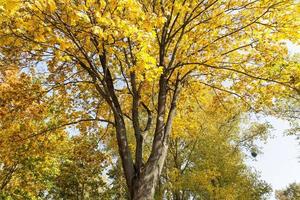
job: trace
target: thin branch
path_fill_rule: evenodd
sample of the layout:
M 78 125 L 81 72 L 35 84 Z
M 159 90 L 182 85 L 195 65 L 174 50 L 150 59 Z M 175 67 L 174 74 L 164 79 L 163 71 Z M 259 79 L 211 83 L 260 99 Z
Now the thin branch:
M 83 122 L 88 122 L 95 121 L 102 122 L 110 124 L 114 126 L 115 124 L 112 122 L 108 120 L 96 118 L 93 118 L 89 119 L 81 119 L 76 121 L 70 122 L 63 124 L 62 124 L 58 126 L 52 127 L 45 130 L 43 130 L 37 133 L 31 135 L 25 138 L 23 138 L 19 140 L 15 141 L 17 142 L 24 141 L 38 136 L 48 133 L 46 132 L 54 131 L 58 129 L 63 128 L 67 126 L 73 125 Z

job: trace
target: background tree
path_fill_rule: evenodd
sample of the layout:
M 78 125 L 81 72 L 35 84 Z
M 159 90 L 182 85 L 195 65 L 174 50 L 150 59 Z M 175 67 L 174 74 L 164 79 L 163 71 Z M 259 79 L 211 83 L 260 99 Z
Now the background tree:
M 178 102 L 177 115 L 174 121 L 174 128 L 170 136 L 170 144 L 168 156 L 160 184 L 163 195 L 171 199 L 179 200 L 190 199 L 266 199 L 270 191 L 270 186 L 260 180 L 257 175 L 253 172 L 244 164 L 245 154 L 242 150 L 248 152 L 254 148 L 252 142 L 267 138 L 267 125 L 254 123 L 248 130 L 243 123 L 251 123 L 246 117 L 242 107 L 237 107 L 232 103 L 228 97 L 226 101 L 219 99 L 223 97 L 214 94 L 213 90 L 209 91 L 204 86 L 200 85 L 203 95 L 197 96 L 193 95 L 189 89 L 182 91 L 182 97 Z M 197 87 L 197 83 L 193 83 L 193 88 Z M 180 101 L 189 101 L 185 104 Z
M 98 146 L 100 146 L 99 139 L 95 138 L 95 136 L 88 136 L 83 134 L 78 136 L 73 136 L 71 139 L 71 144 L 73 144 L 69 146 L 69 152 L 63 160 L 61 160 L 59 168 L 60 172 L 53 181 L 53 187 L 48 189 L 46 199 L 75 199 L 73 200 L 96 199 L 107 199 L 107 200 L 111 199 L 108 192 L 108 180 L 106 180 L 104 171 L 108 166 L 110 158 L 108 155 L 105 155 L 105 151 Z
M 281 190 L 277 190 L 276 193 L 276 198 L 279 200 L 296 200 L 300 198 L 300 185 L 296 183 L 294 183 L 290 184 L 286 189 Z
M 0 71 L 0 199 L 35 199 L 42 194 L 44 190 L 47 190 L 52 183 L 52 179 L 59 173 L 59 161 L 66 152 L 66 147 L 68 144 L 68 136 L 66 132 L 62 130 L 57 130 L 54 135 L 50 130 L 47 133 L 40 130 L 48 130 L 55 121 L 55 104 L 51 105 L 45 103 L 43 95 L 43 90 L 40 84 L 29 76 L 23 73 L 19 73 L 15 68 L 10 70 Z M 31 137 L 34 132 L 44 133 L 35 137 Z
M 27 73 L 21 73 L 16 68 L 11 68 L 0 72 L 0 148 L 0 198 L 3 199 L 67 199 L 105 199 L 103 194 L 107 189 L 107 183 L 104 178 L 105 174 L 103 171 L 108 165 L 110 161 L 109 156 L 105 154 L 105 149 L 101 148 L 101 138 L 85 134 L 81 125 L 80 135 L 70 137 L 67 132 L 62 128 L 62 122 L 57 121 L 56 116 L 62 117 L 64 111 L 63 107 L 63 103 L 58 96 L 52 97 L 43 95 L 45 92 L 41 85 L 40 80 L 35 80 Z

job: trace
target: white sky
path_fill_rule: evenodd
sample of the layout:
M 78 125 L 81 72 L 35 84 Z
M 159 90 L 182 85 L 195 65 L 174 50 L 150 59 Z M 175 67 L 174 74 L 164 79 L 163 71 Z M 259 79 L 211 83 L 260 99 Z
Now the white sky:
M 286 41 L 287 47 L 288 45 L 289 54 L 291 54 L 300 53 L 300 45 L 294 44 L 291 42 L 290 41 Z
M 277 119 L 273 117 L 270 117 L 266 120 L 271 123 L 274 129 L 272 133 L 275 137 L 268 140 L 267 144 L 263 145 L 263 154 L 258 155 L 256 161 L 249 160 L 247 163 L 261 173 L 261 179 L 272 185 L 273 190 L 285 188 L 289 184 L 295 182 L 300 182 L 300 148 L 299 141 L 296 140 L 296 136 L 288 136 L 284 135 L 284 132 L 289 126 L 288 122 L 283 120 Z M 275 200 L 274 192 L 270 200 Z

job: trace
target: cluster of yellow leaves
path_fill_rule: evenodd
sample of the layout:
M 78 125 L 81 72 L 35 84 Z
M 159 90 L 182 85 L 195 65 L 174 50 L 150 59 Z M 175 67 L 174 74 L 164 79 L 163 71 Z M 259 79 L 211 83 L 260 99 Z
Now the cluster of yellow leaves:
M 0 93 L 0 171 L 1 197 L 6 196 L 15 199 L 21 199 L 27 197 L 32 199 L 36 199 L 38 193 L 46 188 L 48 183 L 44 178 L 46 176 L 55 176 L 58 172 L 57 168 L 59 164 L 59 156 L 64 150 L 64 146 L 67 146 L 67 136 L 65 132 L 56 130 L 55 134 L 51 133 L 43 133 L 43 130 L 48 129 L 47 120 L 51 119 L 49 111 L 50 107 L 46 107 L 41 97 L 43 90 L 38 82 L 35 83 L 33 79 L 27 75 L 16 70 L 5 70 L 1 72 Z
M 135 1 L 112 1 L 108 3 L 104 1 L 81 1 L 79 2 L 67 1 L 41 0 L 39 1 L 20 1 L 22 9 L 10 16 L 14 20 L 13 24 L 9 23 L 5 24 L 8 29 L 2 31 L 8 34 L 12 34 L 20 36 L 26 35 L 27 38 L 39 45 L 32 46 L 35 50 L 39 50 L 51 47 L 54 54 L 55 60 L 67 62 L 71 62 L 77 54 L 79 48 L 83 51 L 89 52 L 94 51 L 101 53 L 103 50 L 102 42 L 95 42 L 95 38 L 99 41 L 103 41 L 107 44 L 112 44 L 113 46 L 105 50 L 124 58 L 114 46 L 128 46 L 129 38 L 138 45 L 132 48 L 134 57 L 130 58 L 131 67 L 128 71 L 137 71 L 140 79 L 154 80 L 162 72 L 162 68 L 157 66 L 156 59 L 154 55 L 154 49 L 149 48 L 155 43 L 155 35 L 152 29 L 153 25 L 161 25 L 161 16 L 149 15 L 143 12 L 139 4 Z M 4 45 L 10 45 L 14 38 L 6 37 L 3 41 Z M 60 17 L 55 16 L 55 12 L 60 12 Z M 40 21 L 43 16 L 46 16 L 46 21 Z M 7 13 L 0 13 L 2 19 Z M 14 45 L 22 45 L 14 40 Z M 35 15 L 29 13 L 34 11 Z M 114 64 L 117 61 L 111 60 Z M 99 63 L 99 61 L 94 62 Z
M 2 139 L 13 140 L 20 140 L 24 139 L 29 136 L 30 133 L 36 133 L 38 126 L 36 126 L 42 118 L 45 111 L 45 107 L 40 105 L 38 101 L 38 96 L 40 91 L 41 91 L 38 85 L 30 85 L 31 80 L 23 73 L 20 78 L 15 71 L 7 71 L 3 81 L 0 86 L 1 106 L 0 111 L 1 123 L 1 127 Z M 11 146 L 11 148 L 16 148 L 17 143 L 15 147 Z M 4 149 L 8 150 L 10 148 L 4 148 Z M 0 155 L 8 155 L 3 153 Z
M 167 66 L 174 67 L 175 71 L 182 75 L 194 70 L 203 75 L 203 83 L 210 83 L 214 87 L 223 87 L 223 81 L 231 81 L 231 91 L 243 95 L 245 101 L 259 100 L 269 106 L 272 100 L 271 94 L 261 98 L 256 98 L 254 93 L 266 94 L 253 89 L 258 88 L 276 91 L 291 88 L 281 85 L 271 84 L 267 87 L 262 87 L 266 82 L 274 80 L 289 84 L 289 75 L 295 72 L 282 63 L 282 60 L 286 59 L 287 51 L 285 44 L 281 43 L 284 38 L 299 43 L 299 32 L 296 28 L 299 24 L 299 4 L 291 0 L 285 1 L 259 1 L 251 2 L 247 0 L 237 1 L 209 1 L 200 3 L 196 1 L 165 1 L 163 5 L 131 0 L 112 1 L 73 1 L 49 0 L 19 1 L 15 4 L 2 0 L 1 4 L 5 7 L 15 5 L 14 14 L 0 13 L 0 19 L 7 19 L 2 23 L 1 40 L 2 46 L 16 47 L 14 56 L 10 50 L 4 48 L 2 53 L 8 57 L 16 57 L 19 48 L 21 52 L 36 52 L 30 59 L 37 60 L 47 60 L 49 69 L 53 72 L 58 69 L 61 62 L 69 64 L 69 73 L 75 65 L 80 72 L 80 62 L 98 69 L 101 65 L 99 57 L 105 50 L 107 60 L 113 75 L 117 80 L 120 76 L 129 77 L 133 71 L 140 83 L 146 80 L 150 82 L 157 80 Z M 165 53 L 160 52 L 162 36 L 169 38 Z M 171 26 L 167 29 L 163 29 L 167 22 Z M 267 81 L 260 80 L 253 76 L 262 77 Z M 150 88 L 145 86 L 145 93 L 149 92 Z M 272 64 L 276 62 L 280 69 Z M 176 79 L 173 75 L 169 80 Z M 299 71 L 294 76 L 299 77 Z M 162 58 L 165 62 L 159 63 Z M 37 52 L 46 52 L 47 56 L 43 53 Z M 285 70 L 285 74 L 280 73 Z M 61 83 L 61 79 L 56 81 Z
M 0 3 L 0 11 L 1 13 L 5 13 L 9 15 L 14 14 L 14 12 L 16 12 L 19 8 L 21 1 L 19 0 L 11 0 L 9 1 L 5 0 L 1 0 Z

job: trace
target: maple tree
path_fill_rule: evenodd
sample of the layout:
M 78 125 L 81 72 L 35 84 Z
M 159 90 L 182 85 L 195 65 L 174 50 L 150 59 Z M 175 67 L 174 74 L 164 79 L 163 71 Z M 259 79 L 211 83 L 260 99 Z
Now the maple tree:
M 42 95 L 43 91 L 40 84 L 24 73 L 18 73 L 17 69 L 12 68 L 8 70 L 0 71 L 0 199 L 34 199 L 39 193 L 48 188 L 48 185 L 51 184 L 51 178 L 55 177 L 58 173 L 57 169 L 60 157 L 66 150 L 67 140 L 67 133 L 62 130 L 56 130 L 55 134 L 51 133 L 47 134 L 41 134 L 33 138 L 31 133 L 41 130 L 48 129 L 55 120 L 53 117 L 55 112 L 54 106 L 46 105 Z M 45 177 L 49 177 L 48 181 Z
M 35 80 L 27 73 L 21 72 L 12 67 L 0 72 L 1 81 L 0 82 L 0 148 L 0 199 L 45 199 L 68 198 L 66 199 L 90 198 L 104 196 L 98 191 L 100 187 L 104 192 L 106 182 L 103 182 L 102 171 L 109 162 L 109 157 L 98 148 L 99 139 L 92 136 L 78 136 L 69 137 L 67 133 L 56 120 L 57 115 L 62 116 L 61 109 L 57 103 L 63 103 L 58 99 L 54 99 L 48 96 L 44 96 L 44 91 L 39 80 Z M 34 135 L 31 133 L 39 133 Z M 81 195 L 85 196 L 77 197 Z
M 42 78 L 49 95 L 58 96 L 62 99 L 64 114 L 57 118 L 56 124 L 51 128 L 75 125 L 80 131 L 91 132 L 113 128 L 126 182 L 131 199 L 152 199 L 166 159 L 169 146 L 169 139 L 179 99 L 189 97 L 179 96 L 188 85 L 195 82 L 214 90 L 222 101 L 226 101 L 226 96 L 235 96 L 234 104 L 239 105 L 243 103 L 256 112 L 273 107 L 275 99 L 281 99 L 291 94 L 299 94 L 299 64 L 290 65 L 287 61 L 287 47 L 282 40 L 289 40 L 295 43 L 299 43 L 299 3 L 291 0 L 246 0 L 232 1 L 204 0 L 200 1 L 190 0 L 167 1 L 109 0 L 29 0 L 9 1 L 1 0 L 0 15 L 1 21 L 0 41 L 1 65 L 13 65 L 35 71 L 35 76 Z M 135 137 L 135 145 L 129 145 L 128 137 Z M 196 85 L 189 89 L 198 94 L 200 87 Z M 32 136 L 40 135 L 35 132 Z

